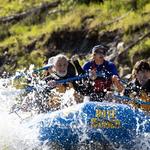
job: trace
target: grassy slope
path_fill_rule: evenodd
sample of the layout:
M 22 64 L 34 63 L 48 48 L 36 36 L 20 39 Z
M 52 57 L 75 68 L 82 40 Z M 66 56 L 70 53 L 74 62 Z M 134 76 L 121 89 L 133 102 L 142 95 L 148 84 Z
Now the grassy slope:
M 23 46 L 29 44 L 37 38 L 44 34 L 49 36 L 53 32 L 59 29 L 67 27 L 74 29 L 81 28 L 83 18 L 87 16 L 94 16 L 86 22 L 86 28 L 92 29 L 104 23 L 108 24 L 107 23 L 115 18 L 122 16 L 129 12 L 128 16 L 121 20 L 115 23 L 99 28 L 100 32 L 107 31 L 112 31 L 116 29 L 121 29 L 124 31 L 123 40 L 126 44 L 127 43 L 137 37 L 137 35 L 132 33 L 132 30 L 137 27 L 139 27 L 146 23 L 150 25 L 150 3 L 144 5 L 136 11 L 130 11 L 130 6 L 126 2 L 112 1 L 114 2 L 107 1 L 103 4 L 92 4 L 88 5 L 82 4 L 75 4 L 70 1 L 66 1 L 59 6 L 58 10 L 66 10 L 66 13 L 62 14 L 50 15 L 45 16 L 45 20 L 39 23 L 37 16 L 31 16 L 15 24 L 11 25 L 0 25 L 0 35 L 4 35 L 4 37 L 0 42 L 0 52 L 2 53 L 4 47 L 9 47 L 8 53 L 11 55 L 18 55 L 17 65 L 21 68 L 27 66 L 31 63 L 35 64 L 40 67 L 45 59 L 44 54 L 45 51 L 40 42 L 36 45 L 36 49 L 30 53 L 26 54 L 22 49 Z M 40 5 L 40 4 L 46 0 L 13 0 L 12 2 L 8 2 L 9 0 L 5 1 L 0 0 L 0 16 L 8 16 L 16 13 L 17 12 L 21 12 Z M 147 51 L 150 47 L 150 39 L 146 39 L 134 47 L 129 51 L 129 55 L 130 59 L 137 51 Z M 9 65 L 5 65 L 5 70 L 13 70 L 13 67 Z M 147 28 L 143 28 L 140 34 L 149 32 Z M 141 3 L 140 2 L 137 7 L 141 7 Z M 34 22 L 32 21 L 34 17 Z M 12 36 L 7 36 L 10 34 Z M 47 0 L 49 2 L 51 0 Z
M 1 8 L 0 12 L 0 16 L 2 17 L 7 16 L 20 12 L 24 11 L 30 8 L 32 8 L 38 6 L 42 3 L 45 2 L 49 2 L 54 0 L 0 0 L 0 8 Z

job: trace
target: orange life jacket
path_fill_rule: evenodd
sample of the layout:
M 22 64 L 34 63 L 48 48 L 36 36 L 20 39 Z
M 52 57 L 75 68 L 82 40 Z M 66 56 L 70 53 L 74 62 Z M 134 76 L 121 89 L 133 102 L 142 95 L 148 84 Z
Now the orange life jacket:
M 150 102 L 150 98 L 146 92 L 141 92 L 140 96 L 141 100 L 145 101 L 146 102 Z M 140 107 L 142 110 L 150 112 L 150 105 L 142 104 L 141 103 Z

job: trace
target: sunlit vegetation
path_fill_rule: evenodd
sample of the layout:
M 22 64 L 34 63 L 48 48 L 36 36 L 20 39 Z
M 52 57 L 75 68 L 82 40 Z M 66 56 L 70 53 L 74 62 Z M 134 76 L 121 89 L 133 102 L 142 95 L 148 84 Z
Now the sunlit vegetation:
M 16 64 L 11 66 L 9 64 L 5 64 L 4 67 L 7 70 L 13 70 L 19 67 L 20 68 L 26 67 L 33 63 L 37 66 L 41 66 L 46 58 L 45 57 L 46 48 L 43 45 L 44 42 L 37 40 L 40 36 L 45 35 L 44 38 L 45 41 L 49 38 L 54 31 L 60 30 L 66 28 L 73 30 L 80 29 L 87 29 L 91 30 L 97 28 L 101 32 L 113 31 L 114 30 L 121 29 L 124 34 L 122 39 L 126 44 L 134 40 L 139 36 L 139 37 L 148 32 L 148 28 L 150 25 L 150 3 L 146 0 L 137 0 L 137 5 L 135 9 L 129 0 L 125 1 L 104 0 L 104 3 L 96 3 L 95 1 L 91 1 L 88 5 L 86 0 L 75 0 L 77 1 L 69 0 L 63 0 L 61 4 L 58 7 L 48 11 L 47 13 L 43 12 L 39 15 L 32 14 L 25 18 L 15 23 L 1 24 L 0 27 L 0 52 L 3 53 L 5 48 L 8 48 L 8 55 L 18 56 L 16 60 Z M 0 0 L 0 17 L 10 16 L 14 14 L 29 10 L 29 9 L 40 6 L 43 2 L 54 2 L 54 0 Z M 135 46 L 129 51 L 129 60 L 138 51 L 147 53 L 150 46 L 150 41 L 146 39 Z M 26 52 L 24 48 L 33 43 L 35 40 L 39 41 L 35 44 L 34 48 Z M 57 13 L 50 13 L 54 11 Z M 81 62 L 82 64 L 85 62 Z
M 145 40 L 139 44 L 133 47 L 130 51 L 129 55 L 130 59 L 135 55 L 139 55 L 141 59 L 147 58 L 146 57 L 148 54 L 150 57 L 150 39 L 147 39 Z
M 8 16 L 16 13 L 25 11 L 29 9 L 40 5 L 44 2 L 51 2 L 54 0 L 0 0 L 0 16 L 5 17 L 3 16 Z

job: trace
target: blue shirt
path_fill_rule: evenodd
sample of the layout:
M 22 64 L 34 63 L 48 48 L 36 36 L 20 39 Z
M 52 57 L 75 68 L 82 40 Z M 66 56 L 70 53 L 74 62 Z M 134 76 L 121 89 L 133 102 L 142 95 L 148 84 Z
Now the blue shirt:
M 95 68 L 96 68 L 97 73 L 98 72 L 101 72 L 102 71 L 107 73 L 107 77 L 108 75 L 109 77 L 115 75 L 119 76 L 118 75 L 118 73 L 116 67 L 112 62 L 104 60 L 104 63 L 100 65 L 97 65 L 94 61 L 90 61 L 84 64 L 82 68 L 83 68 L 83 70 L 87 72 L 87 70 L 88 72 L 90 68 L 91 70 Z

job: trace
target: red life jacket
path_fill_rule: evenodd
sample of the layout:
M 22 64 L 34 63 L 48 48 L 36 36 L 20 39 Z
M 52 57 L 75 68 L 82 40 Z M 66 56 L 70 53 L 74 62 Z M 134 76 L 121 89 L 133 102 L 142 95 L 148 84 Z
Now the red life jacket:
M 105 92 L 106 89 L 106 91 L 111 89 L 112 81 L 110 77 L 108 78 L 98 78 L 94 80 L 94 92 L 98 93 L 99 92 Z M 96 66 L 93 62 L 93 65 L 91 67 L 92 70 L 96 70 Z M 104 67 L 105 69 L 105 66 Z

